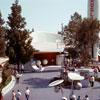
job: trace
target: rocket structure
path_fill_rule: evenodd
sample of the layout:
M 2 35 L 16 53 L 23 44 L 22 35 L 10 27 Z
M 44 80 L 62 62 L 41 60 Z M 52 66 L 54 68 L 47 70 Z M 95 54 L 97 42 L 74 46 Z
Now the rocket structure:
M 100 19 L 100 0 L 88 0 L 88 18 L 95 19 L 96 17 L 99 21 Z M 100 61 L 100 41 L 94 45 L 94 51 L 93 49 L 94 54 L 94 58 L 98 61 Z M 98 34 L 98 35 L 100 39 L 100 31 Z

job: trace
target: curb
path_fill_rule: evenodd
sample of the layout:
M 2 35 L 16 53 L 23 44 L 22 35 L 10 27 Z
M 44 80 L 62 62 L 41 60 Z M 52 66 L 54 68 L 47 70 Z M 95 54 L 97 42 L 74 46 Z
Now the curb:
M 14 86 L 16 82 L 15 77 L 13 76 L 11 76 L 12 79 L 10 83 L 4 88 L 3 87 L 3 91 L 2 89 L 3 96 L 9 92 Z

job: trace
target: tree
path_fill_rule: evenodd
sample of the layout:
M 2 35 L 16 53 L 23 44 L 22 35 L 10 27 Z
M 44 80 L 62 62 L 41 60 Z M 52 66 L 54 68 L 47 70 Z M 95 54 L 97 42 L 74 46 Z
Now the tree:
M 78 53 L 79 57 L 81 60 L 82 64 L 86 64 L 87 65 L 90 60 L 91 57 L 93 57 L 93 48 L 94 44 L 98 42 L 99 39 L 98 34 L 100 30 L 100 21 L 99 21 L 96 19 L 90 20 L 92 19 L 86 18 L 82 19 L 81 15 L 77 14 L 79 13 L 75 13 L 73 14 L 75 15 L 71 16 L 71 20 L 69 21 L 68 25 L 64 27 L 64 33 L 66 37 L 65 40 L 67 45 L 69 43 L 71 45 L 73 45 L 73 47 Z
M 74 46 L 76 43 L 76 36 L 80 29 L 82 21 L 82 18 L 80 14 L 79 16 L 79 14 L 75 12 L 73 16 L 71 16 L 71 20 L 69 21 L 68 25 L 64 27 L 64 34 L 66 38 L 64 40 L 66 44 L 70 44 Z
M 8 61 L 12 64 L 17 64 L 18 66 L 18 73 L 19 71 L 19 65 L 20 63 L 24 64 L 31 60 L 33 57 L 33 55 L 34 49 L 31 44 L 32 38 L 33 37 L 30 37 L 31 32 L 29 30 L 25 29 L 26 22 L 25 21 L 25 17 L 24 19 L 21 15 L 21 7 L 22 6 L 18 5 L 18 0 L 16 0 L 14 4 L 12 4 L 11 10 L 12 12 L 13 13 L 9 14 L 7 23 L 9 27 L 8 28 L 6 36 L 7 40 L 7 46 L 6 53 L 10 60 Z
M 77 38 L 76 41 L 80 41 L 78 43 L 79 48 L 80 47 L 84 46 L 85 49 L 89 49 L 88 53 L 90 50 L 91 52 L 91 57 L 93 57 L 94 53 L 93 55 L 93 50 L 94 44 L 98 42 L 99 40 L 98 34 L 100 30 L 100 22 L 96 19 L 92 20 L 88 18 L 84 18 L 81 24 L 81 27 L 78 33 L 80 34 L 77 34 Z
M 6 46 L 5 38 L 6 28 L 3 26 L 5 22 L 4 21 L 2 18 L 2 15 L 0 11 L 0 57 L 6 56 L 5 55 L 5 44 Z

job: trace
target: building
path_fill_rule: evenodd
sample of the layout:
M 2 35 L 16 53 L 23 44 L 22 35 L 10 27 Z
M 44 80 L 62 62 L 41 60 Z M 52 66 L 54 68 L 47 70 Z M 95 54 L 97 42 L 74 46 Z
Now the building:
M 88 18 L 95 19 L 96 17 L 99 21 L 100 19 L 100 0 L 88 0 Z M 94 46 L 94 58 L 98 61 L 100 61 L 100 41 L 98 44 L 97 42 Z M 98 33 L 98 34 L 100 38 L 100 33 Z
M 32 44 L 35 49 L 33 62 L 39 63 L 43 65 L 43 66 L 48 65 L 54 65 L 58 64 L 57 65 L 61 64 L 62 61 L 61 58 L 63 59 L 62 56 L 59 55 L 63 52 L 64 48 L 63 37 L 59 34 L 50 33 L 46 32 L 33 32 L 31 35 L 32 38 L 33 36 Z

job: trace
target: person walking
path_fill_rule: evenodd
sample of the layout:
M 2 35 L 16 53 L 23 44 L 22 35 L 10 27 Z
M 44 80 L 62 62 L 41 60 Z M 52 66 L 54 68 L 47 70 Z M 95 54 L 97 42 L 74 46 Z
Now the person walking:
M 89 100 L 89 99 L 88 95 L 86 95 L 84 100 Z
M 16 74 L 16 83 L 19 83 L 20 75 L 17 71 Z
M 29 100 L 30 95 L 30 91 L 28 85 L 26 88 L 25 94 L 26 100 Z
M 94 71 L 94 76 L 97 77 L 98 77 L 98 68 L 95 68 Z
M 76 100 L 76 95 L 72 92 L 69 97 L 70 100 Z
M 16 98 L 18 100 L 22 100 L 22 95 L 20 91 L 18 90 L 17 89 Z
M 14 90 L 12 90 L 12 100 L 16 100 L 16 94 Z
M 21 73 L 24 73 L 24 67 L 22 63 L 21 68 Z
M 94 82 L 95 80 L 94 76 L 91 75 L 90 78 L 90 84 L 92 88 L 94 86 Z
M 82 100 L 81 97 L 82 96 L 78 96 L 77 100 Z

